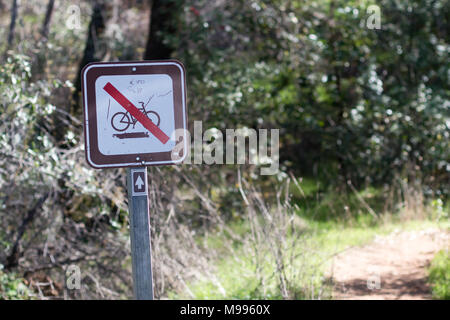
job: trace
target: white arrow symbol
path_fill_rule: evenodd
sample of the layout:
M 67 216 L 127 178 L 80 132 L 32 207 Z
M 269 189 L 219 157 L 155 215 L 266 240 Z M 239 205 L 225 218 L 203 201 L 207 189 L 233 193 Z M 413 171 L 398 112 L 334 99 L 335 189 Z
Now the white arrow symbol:
M 139 188 L 137 189 L 142 189 L 143 185 L 145 184 L 141 178 L 141 176 L 138 176 L 137 181 L 136 179 L 135 185 Z

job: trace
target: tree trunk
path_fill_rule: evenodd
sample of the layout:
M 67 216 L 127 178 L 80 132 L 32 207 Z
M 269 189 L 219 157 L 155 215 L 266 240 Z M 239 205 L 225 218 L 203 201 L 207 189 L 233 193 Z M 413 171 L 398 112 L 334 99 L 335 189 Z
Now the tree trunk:
M 16 238 L 12 247 L 11 251 L 6 259 L 5 269 L 10 270 L 18 266 L 19 259 L 24 254 L 20 250 L 20 243 L 28 227 L 34 220 L 37 214 L 38 214 L 49 195 L 49 193 L 46 193 L 37 201 L 33 208 L 30 209 L 27 213 L 18 229 Z
M 9 28 L 9 32 L 7 41 L 7 45 L 4 56 L 5 55 L 6 57 L 7 52 L 11 47 L 13 43 L 15 32 L 15 28 L 18 10 L 18 5 L 17 0 L 13 0 L 13 3 L 11 9 L 11 19 Z
M 32 70 L 32 79 L 33 81 L 44 78 L 45 73 L 46 59 L 46 53 L 45 46 L 48 39 L 48 36 L 51 18 L 53 11 L 55 0 L 49 0 L 47 6 L 46 13 L 42 27 L 41 32 L 41 38 L 37 44 L 38 51 L 33 59 Z
M 79 99 L 81 88 L 81 71 L 87 64 L 91 62 L 95 62 L 101 60 L 96 56 L 98 50 L 97 50 L 99 43 L 98 39 L 103 33 L 105 29 L 105 23 L 103 15 L 105 8 L 104 4 L 95 3 L 92 14 L 90 23 L 88 29 L 88 36 L 86 42 L 84 53 L 79 65 L 77 76 L 75 83 L 75 91 L 73 95 L 73 106 L 71 110 L 72 114 L 77 114 L 80 108 L 80 103 Z
M 182 1 L 176 0 L 153 0 L 153 4 L 151 8 L 148 37 L 144 58 L 145 60 L 162 59 L 167 59 L 171 57 L 171 55 L 175 49 L 171 44 L 167 44 L 163 42 L 165 35 L 176 35 L 178 23 L 182 7 Z
M 51 18 L 53 12 L 54 4 L 55 0 L 49 0 L 47 7 L 46 13 L 44 21 L 42 28 L 41 33 L 42 38 L 46 40 L 48 36 L 49 31 L 49 27 Z

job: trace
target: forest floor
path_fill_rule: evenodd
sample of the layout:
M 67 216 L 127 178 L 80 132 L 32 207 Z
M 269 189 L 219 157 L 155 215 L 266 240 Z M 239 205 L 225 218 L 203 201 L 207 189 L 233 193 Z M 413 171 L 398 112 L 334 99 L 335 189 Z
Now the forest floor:
M 434 228 L 424 230 L 404 231 L 397 230 L 386 236 L 377 236 L 373 241 L 366 245 L 358 247 L 351 247 L 335 257 L 331 269 L 334 284 L 333 299 L 369 299 L 373 300 L 384 299 L 431 299 L 431 290 L 427 282 L 428 278 L 427 269 L 431 260 L 438 251 L 449 247 L 450 232 Z

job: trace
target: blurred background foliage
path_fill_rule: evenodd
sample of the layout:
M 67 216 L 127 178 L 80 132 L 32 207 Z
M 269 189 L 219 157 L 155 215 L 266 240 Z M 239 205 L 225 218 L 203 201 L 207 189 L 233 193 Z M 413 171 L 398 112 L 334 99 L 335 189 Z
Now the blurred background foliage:
M 303 200 L 294 194 L 292 202 L 309 207 L 297 211 L 307 215 L 313 209 L 315 218 L 334 219 L 358 210 L 339 204 L 352 199 L 328 199 L 324 194 L 331 190 L 351 195 L 359 190 L 372 190 L 370 206 L 385 203 L 386 194 L 401 193 L 411 186 L 419 188 L 424 201 L 438 201 L 444 214 L 450 190 L 450 113 L 449 58 L 450 2 L 441 0 L 317 1 L 268 0 L 234 1 L 181 0 L 65 1 L 40 0 L 34 1 L 0 0 L 0 52 L 2 56 L 0 70 L 0 262 L 5 267 L 0 273 L 1 295 L 17 296 L 4 287 L 6 272 L 19 272 L 24 280 L 11 279 L 9 287 L 23 282 L 38 297 L 93 298 L 122 298 L 131 296 L 128 224 L 124 169 L 94 170 L 85 164 L 79 73 L 87 62 L 177 58 L 185 64 L 187 71 L 189 121 L 202 120 L 204 128 L 280 128 L 280 173 L 273 177 L 256 176 L 257 168 L 249 165 L 242 166 L 242 177 L 255 185 L 265 201 L 275 203 L 274 185 L 282 184 L 290 177 L 304 177 Z M 195 235 L 221 231 L 233 240 L 231 225 L 242 220 L 245 213 L 236 166 L 210 166 L 150 167 L 150 196 L 157 279 L 155 289 L 158 298 L 183 290 L 197 272 L 214 275 L 205 265 L 214 258 L 198 241 Z M 85 290 L 70 292 L 64 288 L 64 268 L 73 263 L 81 265 Z M 381 29 L 367 28 L 368 7 L 374 4 L 381 8 Z M 192 265 L 192 271 L 181 271 L 186 264 Z M 394 199 L 391 209 L 406 196 Z M 321 211 L 335 205 L 343 209 Z

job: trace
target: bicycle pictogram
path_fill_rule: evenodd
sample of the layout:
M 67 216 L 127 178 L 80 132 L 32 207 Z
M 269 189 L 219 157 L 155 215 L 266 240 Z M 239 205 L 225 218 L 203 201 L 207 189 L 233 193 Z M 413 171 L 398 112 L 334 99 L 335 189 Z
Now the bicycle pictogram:
M 111 124 L 113 128 L 117 131 L 121 132 L 125 131 L 132 125 L 133 130 L 138 120 L 132 116 L 129 112 L 123 112 L 119 111 L 112 116 L 111 120 Z M 147 112 L 146 107 L 152 98 L 152 96 L 144 106 L 144 102 L 139 101 L 141 108 L 137 108 L 148 117 L 155 125 L 159 127 L 160 123 L 160 117 L 158 113 L 154 111 L 149 110 Z

